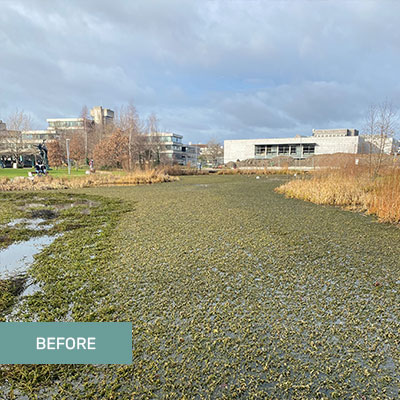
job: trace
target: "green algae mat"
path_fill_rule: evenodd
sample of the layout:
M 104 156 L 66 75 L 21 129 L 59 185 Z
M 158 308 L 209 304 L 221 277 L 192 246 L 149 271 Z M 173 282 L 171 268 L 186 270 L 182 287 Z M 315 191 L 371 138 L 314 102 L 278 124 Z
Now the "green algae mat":
M 17 277 L 0 279 L 0 317 L 2 321 L 128 321 L 133 323 L 133 365 L 75 365 L 0 366 L 0 391 L 2 398 L 77 399 L 393 399 L 399 397 L 400 325 L 400 229 L 396 226 L 377 223 L 373 217 L 285 198 L 272 190 L 287 178 L 243 176 L 201 176 L 183 178 L 178 182 L 146 186 L 94 188 L 77 191 L 0 194 L 0 249 L 46 236 L 53 239 Z M 28 283 L 37 289 L 26 293 Z

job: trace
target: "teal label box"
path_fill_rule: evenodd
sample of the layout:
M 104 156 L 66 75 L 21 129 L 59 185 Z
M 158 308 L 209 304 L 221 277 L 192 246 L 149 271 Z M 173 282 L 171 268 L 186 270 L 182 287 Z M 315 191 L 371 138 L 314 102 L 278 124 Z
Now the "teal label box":
M 5 322 L 0 324 L 0 364 L 132 364 L 132 323 L 128 322 Z

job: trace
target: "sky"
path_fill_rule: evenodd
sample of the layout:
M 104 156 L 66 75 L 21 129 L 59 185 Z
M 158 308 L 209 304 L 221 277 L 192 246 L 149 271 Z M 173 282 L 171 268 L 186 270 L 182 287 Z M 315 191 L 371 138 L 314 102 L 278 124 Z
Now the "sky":
M 34 129 L 46 129 L 46 118 L 78 117 L 83 105 L 115 109 L 132 102 L 143 119 L 153 112 L 157 114 L 159 129 L 182 134 L 185 142 L 206 142 L 210 140 L 286 137 L 312 134 L 312 128 L 354 128 L 362 130 L 364 117 L 369 106 L 387 100 L 400 106 L 400 1 L 394 0 L 294 0 L 112 0 L 0 0 L 0 119 L 4 120 L 17 108 L 31 115 Z

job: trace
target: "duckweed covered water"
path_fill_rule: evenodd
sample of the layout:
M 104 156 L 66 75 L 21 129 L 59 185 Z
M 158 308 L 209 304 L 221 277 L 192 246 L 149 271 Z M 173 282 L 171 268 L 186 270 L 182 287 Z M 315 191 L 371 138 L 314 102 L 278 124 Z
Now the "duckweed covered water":
M 24 320 L 133 321 L 133 366 L 3 366 L 0 383 L 3 393 L 41 398 L 132 399 L 236 399 L 277 399 L 389 399 L 399 397 L 400 325 L 399 297 L 400 231 L 397 227 L 376 223 L 373 217 L 285 198 L 272 190 L 284 180 L 238 176 L 183 177 L 180 182 L 149 186 L 96 188 L 80 191 L 78 196 L 89 196 L 103 205 L 95 217 L 80 213 L 80 219 L 62 223 L 67 241 L 56 241 L 41 253 L 30 272 L 41 285 L 41 290 L 28 298 L 16 318 Z

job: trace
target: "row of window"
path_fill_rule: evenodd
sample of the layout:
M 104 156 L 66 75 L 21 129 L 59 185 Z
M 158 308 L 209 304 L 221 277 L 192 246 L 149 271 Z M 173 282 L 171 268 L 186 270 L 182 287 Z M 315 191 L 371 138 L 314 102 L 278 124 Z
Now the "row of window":
M 49 121 L 49 126 L 55 128 L 68 128 L 79 127 L 83 127 L 83 121 Z
M 303 154 L 315 154 L 315 144 L 307 144 L 299 145 L 301 144 L 294 145 L 285 144 L 281 145 L 255 145 L 255 155 L 301 155 L 301 147 Z
M 172 135 L 170 136 L 160 136 L 159 139 L 162 142 L 169 142 L 178 143 L 182 143 L 182 139 Z
M 39 140 L 45 139 L 50 140 L 56 138 L 56 135 L 46 134 L 38 134 L 34 135 L 30 134 L 23 134 L 22 136 L 23 140 L 33 140 L 33 139 L 37 140 L 41 139 Z

